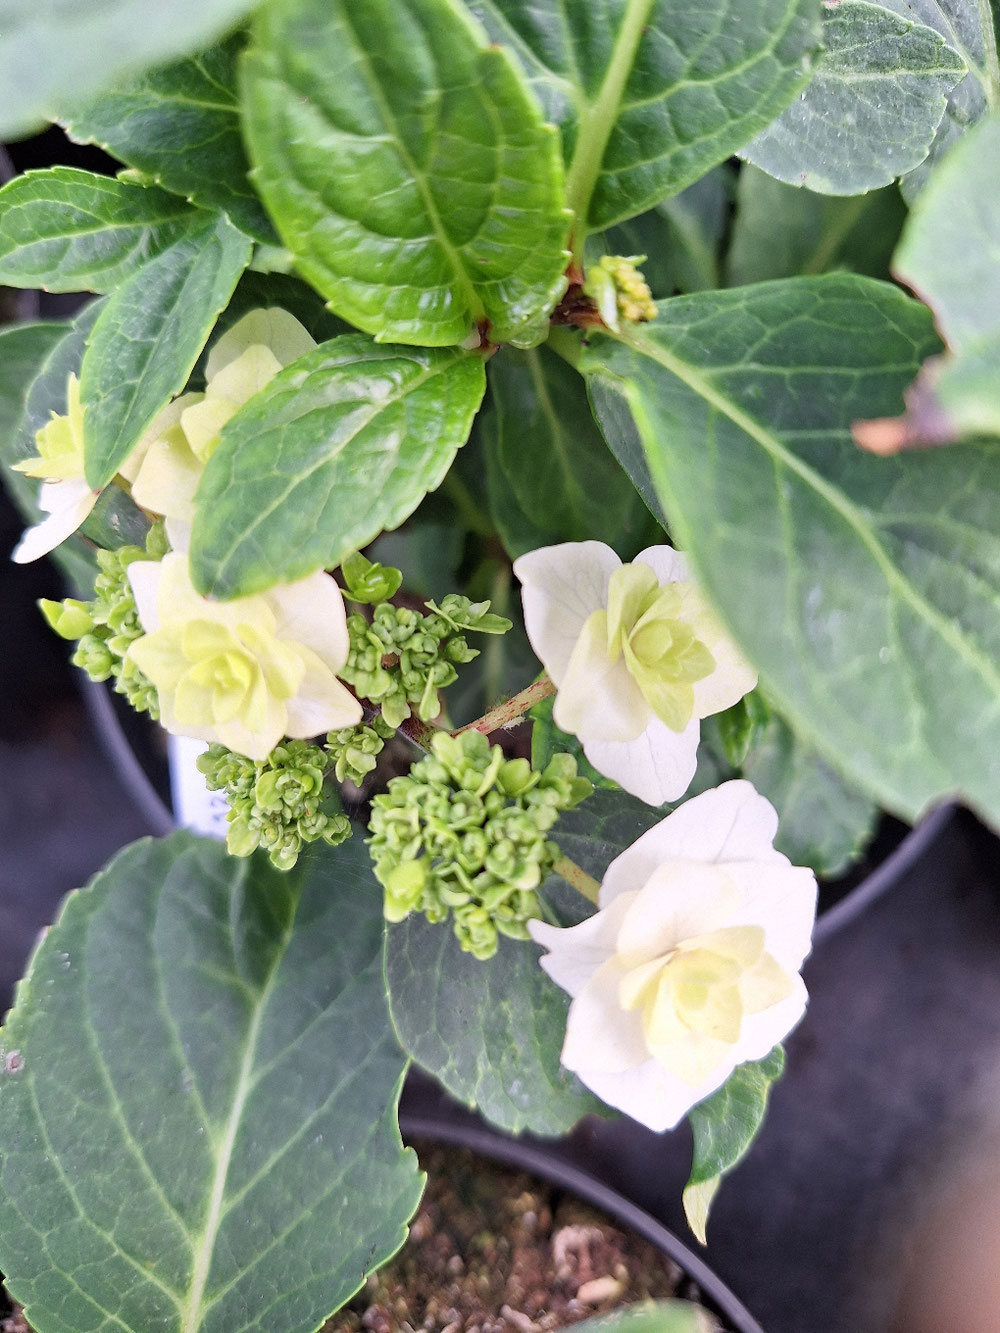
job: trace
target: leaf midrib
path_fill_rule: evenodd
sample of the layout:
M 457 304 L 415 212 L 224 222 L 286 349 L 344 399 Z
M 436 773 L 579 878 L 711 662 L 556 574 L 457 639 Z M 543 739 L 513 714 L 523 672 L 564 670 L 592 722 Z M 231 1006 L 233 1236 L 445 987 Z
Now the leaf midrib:
M 974 668 L 995 694 L 1000 695 L 1000 672 L 957 631 L 955 625 L 940 613 L 900 571 L 864 520 L 862 512 L 838 489 L 786 447 L 779 437 L 747 414 L 711 384 L 705 375 L 661 345 L 646 340 L 642 334 L 621 334 L 617 340 L 663 367 L 755 441 L 777 462 L 782 464 L 827 503 L 855 533 L 878 567 L 888 585 L 953 648 L 957 656 Z M 631 401 L 634 397 L 634 386 L 624 385 L 624 392 Z

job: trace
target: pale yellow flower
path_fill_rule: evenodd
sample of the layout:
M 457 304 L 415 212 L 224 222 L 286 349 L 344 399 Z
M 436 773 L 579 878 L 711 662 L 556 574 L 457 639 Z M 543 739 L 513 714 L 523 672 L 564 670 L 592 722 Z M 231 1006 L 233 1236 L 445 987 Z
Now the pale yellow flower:
M 336 676 L 347 660 L 349 645 L 343 597 L 334 579 L 322 571 L 258 595 L 221 602 L 199 596 L 189 581 L 186 553 L 170 553 L 160 562 L 134 561 L 128 571 L 141 625 L 146 633 L 130 645 L 128 656 L 157 689 L 162 723 L 171 734 L 220 743 L 254 760 L 264 760 L 284 736 L 303 739 L 360 722 L 362 707 Z
M 573 997 L 560 1061 L 601 1098 L 657 1132 L 673 1126 L 695 1105 L 720 1087 L 738 1065 L 764 1057 L 800 1021 L 808 998 L 798 970 L 809 951 L 816 901 L 816 882 L 811 870 L 794 866 L 772 847 L 778 821 L 772 806 L 747 781 L 730 781 L 685 803 L 614 860 L 602 880 L 598 912 L 576 927 L 561 929 L 536 920 L 528 924 L 533 939 L 550 951 L 540 961 L 547 973 Z
M 98 497 L 85 480 L 83 442 L 83 413 L 77 376 L 71 374 L 68 379 L 67 396 L 67 413 L 63 416 L 52 412 L 50 421 L 37 432 L 35 438 L 40 453 L 13 465 L 16 470 L 43 481 L 37 497 L 38 507 L 49 516 L 25 531 L 10 558 L 19 563 L 27 563 L 47 554 L 77 530 L 93 509 Z
M 580 738 L 588 761 L 628 791 L 655 806 L 681 797 L 695 773 L 701 718 L 732 706 L 756 684 L 756 672 L 746 663 L 691 579 L 685 557 L 666 545 L 646 549 L 627 565 L 604 543 L 591 541 L 541 548 L 517 559 L 513 570 L 521 582 L 527 636 L 557 689 L 553 718 L 559 728 Z

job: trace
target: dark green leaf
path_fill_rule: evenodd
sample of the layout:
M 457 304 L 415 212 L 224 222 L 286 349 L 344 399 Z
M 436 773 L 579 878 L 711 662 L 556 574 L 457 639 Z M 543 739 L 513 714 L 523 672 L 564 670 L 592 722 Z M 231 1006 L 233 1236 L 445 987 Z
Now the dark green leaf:
M 481 422 L 488 463 L 490 513 L 512 558 L 541 546 L 567 541 L 599 540 L 633 554 L 655 538 L 655 528 L 635 487 L 609 450 L 592 416 L 582 376 L 545 347 L 522 353 L 508 353 L 494 358 L 489 367 L 490 400 Z
M 659 203 L 650 211 L 591 238 L 587 254 L 646 255 L 640 268 L 653 294 L 661 298 L 720 286 L 719 247 L 729 222 L 735 175 L 729 166 L 719 166 L 678 194 Z
M 549 118 L 561 126 L 567 168 L 567 199 L 579 218 L 579 236 L 639 214 L 693 182 L 737 150 L 781 112 L 808 79 L 811 55 L 819 47 L 818 8 L 811 0 L 723 0 L 713 5 L 693 5 L 687 0 L 592 0 L 584 5 L 562 0 L 471 0 L 470 6 L 496 41 L 508 44 L 520 60 Z
M 256 0 L 170 0 L 169 4 L 150 5 L 149 0 L 107 0 L 99 4 L 69 0 L 6 0 L 0 39 L 0 138 L 17 138 L 74 102 L 112 86 L 118 79 L 199 48 L 216 39 L 253 8 Z
M 112 291 L 140 266 L 181 238 L 199 214 L 172 196 L 154 188 L 144 188 L 74 168 L 57 167 L 50 170 L 26 172 L 0 190 L 0 282 L 19 287 L 38 287 L 52 291 Z
M 896 186 L 848 198 L 820 194 L 789 186 L 748 164 L 740 172 L 736 210 L 726 268 L 727 285 L 740 285 L 776 278 L 815 274 L 844 269 L 874 277 L 887 278 L 892 253 L 907 213 Z
M 442 347 L 464 341 L 486 320 L 492 341 L 531 345 L 542 338 L 547 318 L 565 288 L 567 216 L 562 207 L 562 175 L 557 132 L 546 124 L 507 53 L 490 45 L 456 0 L 371 0 L 360 6 L 345 0 L 281 0 L 263 10 L 243 73 L 246 126 L 257 186 L 300 270 L 346 319 L 383 340 Z
M 853 195 L 887 184 L 925 159 L 944 113 L 948 94 L 967 70 L 964 62 L 931 27 L 902 18 L 867 0 L 845 0 L 824 8 L 823 36 L 825 48 L 811 83 L 768 128 L 741 151 L 741 155 L 780 180 L 826 194 Z
M 855 861 L 872 837 L 879 810 L 871 800 L 850 787 L 816 751 L 798 739 L 782 719 L 773 714 L 754 741 L 742 764 L 742 773 L 775 806 L 780 820 L 774 846 L 795 864 L 809 866 L 820 876 L 833 877 L 843 873 Z
M 1000 822 L 995 756 L 1000 748 L 1000 513 L 994 499 L 1000 487 L 1000 453 L 990 446 L 958 446 L 881 460 L 861 453 L 849 438 L 852 421 L 900 412 L 903 390 L 937 345 L 928 311 L 890 286 L 845 274 L 679 298 L 662 304 L 659 321 L 632 337 L 632 346 L 596 339 L 583 358 L 600 402 L 621 395 L 631 407 L 678 544 L 688 551 L 700 581 L 793 728 L 854 784 L 910 820 L 942 796 L 963 798 L 995 822 Z
M 492 1123 L 515 1133 L 526 1129 L 549 1136 L 566 1132 L 582 1115 L 606 1109 L 559 1062 L 570 998 L 541 971 L 538 946 L 501 937 L 496 955 L 484 962 L 461 950 L 449 923 L 430 925 L 420 916 L 387 928 L 385 966 L 391 1015 L 400 1043 L 412 1058 L 436 1077 L 460 1102 L 477 1107 Z
M 143 172 L 170 191 L 204 207 L 222 209 L 236 225 L 259 240 L 274 241 L 276 236 L 247 177 L 248 167 L 241 134 L 235 80 L 236 58 L 245 41 L 238 35 L 200 54 L 117 83 L 92 101 L 73 108 L 65 121 L 68 132 L 75 141 L 97 143 L 121 161 Z
M 0 1170 L 5 1206 L 0 1222 L 0 1261 L 10 1290 L 40 1333 L 91 1327 L 209 1333 L 312 1333 L 402 1243 L 422 1185 L 414 1157 L 400 1142 L 394 1110 L 405 1064 L 389 1032 L 381 972 L 380 896 L 360 841 L 306 855 L 289 875 L 273 870 L 265 857 L 241 863 L 216 844 L 181 833 L 128 848 L 84 891 L 72 894 L 35 956 L 1 1038 L 7 1073 L 0 1073 Z
M 200 485 L 191 551 L 192 577 L 204 592 L 225 598 L 248 594 L 338 563 L 387 528 L 398 526 L 416 507 L 427 491 L 438 486 L 468 434 L 486 385 L 482 359 L 459 350 L 377 346 L 361 334 L 335 338 L 283 370 L 226 425 Z
M 689 1225 L 704 1244 L 709 1205 L 722 1176 L 732 1169 L 745 1155 L 757 1134 L 763 1121 L 771 1086 L 783 1073 L 785 1061 L 783 1048 L 779 1045 L 762 1060 L 739 1066 L 717 1092 L 691 1110 L 689 1116 L 694 1138 L 693 1162 L 690 1177 L 684 1192 L 684 1203 Z
M 424 521 L 417 517 L 398 531 L 384 534 L 375 541 L 370 550 L 371 556 L 379 562 L 404 570 L 405 592 L 422 599 L 441 598 L 458 587 L 458 572 L 464 545 L 464 533 L 457 524 Z
M 159 411 L 184 387 L 221 310 L 225 307 L 250 256 L 252 242 L 223 217 L 206 215 L 205 222 L 138 270 L 111 294 L 91 333 L 80 372 L 88 481 L 97 489 L 109 483 Z

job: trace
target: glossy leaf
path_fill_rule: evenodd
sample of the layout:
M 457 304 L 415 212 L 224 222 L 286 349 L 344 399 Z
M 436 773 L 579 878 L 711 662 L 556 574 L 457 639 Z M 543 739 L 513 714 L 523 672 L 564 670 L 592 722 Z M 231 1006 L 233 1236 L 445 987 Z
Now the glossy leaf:
M 813 274 L 845 269 L 873 277 L 888 278 L 890 259 L 907 213 L 896 186 L 852 197 L 824 195 L 786 185 L 747 163 L 740 173 L 736 196 L 736 209 L 726 267 L 727 285 L 741 285 L 770 279 Z
M 1000 486 L 1000 455 L 993 446 L 958 446 L 881 460 L 860 453 L 848 431 L 857 418 L 894 414 L 921 361 L 938 348 L 928 311 L 890 286 L 844 274 L 680 298 L 662 304 L 659 320 L 625 344 L 594 340 L 584 359 L 598 407 L 630 405 L 677 542 L 688 551 L 700 581 L 795 729 L 855 785 L 910 820 L 942 796 L 963 798 L 995 823 L 1000 821 L 994 758 L 1000 744 L 1000 514 L 993 498 Z
M 384 340 L 438 347 L 463 342 L 486 320 L 492 341 L 531 345 L 543 338 L 547 317 L 565 288 L 567 216 L 562 205 L 563 182 L 557 132 L 545 123 L 508 54 L 490 45 L 456 0 L 370 0 L 362 6 L 343 0 L 279 0 L 263 9 L 243 72 L 246 130 L 258 188 L 300 271 L 346 320 Z
M 739 1066 L 719 1090 L 688 1113 L 694 1140 L 692 1169 L 683 1197 L 689 1224 L 701 1242 L 705 1243 L 709 1206 L 722 1176 L 732 1169 L 746 1154 L 763 1122 L 771 1086 L 783 1073 L 785 1061 L 783 1048 L 778 1046 L 762 1060 Z
M 486 385 L 482 359 L 459 350 L 377 346 L 365 335 L 350 335 L 325 343 L 275 376 L 223 429 L 219 446 L 208 463 L 196 499 L 197 512 L 191 549 L 192 577 L 204 592 L 225 598 L 249 594 L 281 581 L 291 581 L 322 567 L 331 568 L 386 529 L 398 526 L 416 507 L 426 492 L 438 486 L 468 434 Z
M 50 170 L 26 172 L 0 190 L 0 282 L 19 287 L 37 287 L 56 292 L 110 292 L 150 259 L 180 239 L 200 215 L 178 199 L 155 188 L 146 188 L 73 168 L 55 167 Z
M 432 925 L 420 917 L 412 917 L 386 932 L 385 972 L 393 1023 L 402 1048 L 461 1102 L 476 1107 L 494 1124 L 515 1133 L 526 1130 L 548 1135 L 564 1134 L 582 1115 L 606 1109 L 559 1062 L 570 998 L 541 971 L 538 946 L 501 937 L 496 955 L 484 962 L 461 950 L 448 922 Z
M 471 0 L 470 6 L 497 42 L 507 44 L 519 59 L 549 118 L 562 128 L 569 203 L 579 217 L 578 233 L 600 230 L 642 212 L 684 188 L 741 147 L 781 112 L 808 79 L 811 58 L 819 43 L 818 7 L 809 0 L 724 0 L 712 5 L 693 5 L 684 0 L 594 0 L 582 5 L 560 0 Z
M 248 164 L 242 140 L 236 85 L 235 62 L 244 42 L 243 36 L 235 36 L 205 52 L 119 82 L 91 101 L 74 107 L 65 122 L 68 133 L 75 141 L 97 143 L 119 160 L 144 173 L 164 188 L 201 206 L 223 210 L 237 226 L 264 242 L 277 239 L 259 200 L 247 178 Z
M 251 253 L 251 241 L 222 215 L 207 215 L 204 223 L 140 268 L 110 295 L 89 337 L 80 373 L 88 481 L 97 489 L 109 482 L 159 411 L 185 384 L 221 310 L 226 306 Z
M 6 0 L 0 39 L 0 138 L 13 138 L 23 135 L 77 100 L 111 87 L 119 79 L 204 46 L 229 29 L 254 7 L 256 0 L 170 0 L 169 4 L 151 6 L 147 0 L 110 0 L 96 5 L 75 0 Z
M 823 31 L 825 48 L 811 83 L 772 124 L 741 151 L 741 155 L 780 180 L 826 194 L 851 195 L 886 185 L 924 160 L 944 115 L 947 95 L 966 72 L 965 63 L 932 28 L 902 18 L 867 0 L 843 0 L 837 5 L 824 7 Z
M 380 900 L 361 841 L 309 854 L 287 875 L 272 869 L 265 858 L 238 862 L 215 843 L 181 833 L 128 847 L 85 891 L 72 894 L 36 954 L 1 1037 L 6 1073 L 0 1075 L 0 1179 L 7 1204 L 0 1222 L 0 1260 L 9 1289 L 40 1333 L 92 1327 L 210 1333 L 310 1333 L 401 1245 L 423 1182 L 413 1154 L 401 1145 L 394 1110 L 405 1064 L 388 1030 L 380 963 Z
M 797 738 L 784 721 L 774 714 L 756 737 L 742 765 L 742 773 L 777 808 L 779 820 L 774 846 L 795 864 L 809 866 L 820 876 L 832 877 L 843 873 L 857 858 L 873 834 L 879 810 L 872 800 L 852 789 L 818 753 Z
M 489 406 L 480 423 L 487 455 L 489 508 L 509 555 L 516 557 L 534 548 L 565 541 L 600 540 L 630 555 L 655 538 L 655 527 L 635 487 L 609 450 L 593 418 L 582 377 L 551 350 L 543 347 L 522 353 L 507 353 L 492 360 L 488 370 Z

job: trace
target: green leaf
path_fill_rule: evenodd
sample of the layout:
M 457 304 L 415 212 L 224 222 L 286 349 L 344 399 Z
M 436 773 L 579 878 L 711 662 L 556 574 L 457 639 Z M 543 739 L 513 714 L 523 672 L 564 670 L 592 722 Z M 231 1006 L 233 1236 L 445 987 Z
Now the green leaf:
M 95 142 L 119 160 L 153 178 L 160 186 L 201 206 L 223 210 L 234 224 L 260 241 L 273 242 L 277 237 L 247 177 L 248 165 L 241 134 L 236 83 L 236 60 L 245 40 L 239 34 L 200 54 L 121 81 L 88 103 L 74 107 L 64 122 L 69 135 L 78 142 Z
M 818 875 L 831 877 L 841 874 L 853 863 L 870 840 L 878 817 L 878 807 L 869 799 L 851 788 L 815 750 L 798 739 L 782 718 L 773 715 L 755 739 L 742 765 L 742 773 L 775 806 L 780 820 L 774 846 L 795 864 L 810 866 Z
M 566 541 L 598 540 L 633 553 L 655 538 L 655 530 L 639 494 L 606 445 L 591 413 L 582 376 L 546 347 L 520 353 L 509 353 L 493 358 L 488 369 L 489 407 L 480 420 L 487 458 L 489 511 L 512 558 L 541 546 Z
M 949 439 L 983 435 L 1000 436 L 1000 332 L 978 340 L 956 357 L 943 358 L 927 367 L 931 388 L 933 409 L 932 436 L 946 423 Z M 917 419 L 915 434 L 919 437 L 922 433 Z M 912 410 L 908 417 L 918 415 Z
M 159 411 L 185 385 L 221 310 L 225 307 L 250 256 L 251 241 L 222 215 L 206 215 L 205 222 L 137 270 L 111 294 L 91 333 L 81 368 L 81 400 L 85 409 L 84 427 L 87 479 L 96 489 L 108 484 Z
M 721 286 L 719 248 L 730 221 L 735 174 L 728 166 L 719 166 L 680 193 L 659 203 L 650 211 L 590 238 L 587 256 L 645 254 L 641 270 L 654 296 L 663 297 Z
M 584 1114 L 606 1110 L 559 1062 L 570 998 L 548 978 L 539 965 L 538 946 L 501 937 L 496 955 L 484 962 L 462 951 L 448 922 L 432 925 L 420 917 L 412 917 L 386 930 L 385 973 L 393 1025 L 402 1048 L 464 1104 L 477 1107 L 493 1123 L 513 1133 L 527 1130 L 546 1135 L 564 1134 Z
M 199 487 L 191 553 L 192 578 L 205 593 L 225 598 L 243 595 L 334 565 L 387 528 L 397 527 L 440 482 L 469 432 L 486 385 L 482 358 L 454 349 L 381 348 L 361 334 L 333 339 L 284 369 L 226 425 Z
M 748 164 L 741 170 L 736 197 L 736 209 L 726 267 L 726 285 L 737 286 L 765 280 L 846 269 L 869 276 L 884 278 L 889 276 L 889 263 L 907 212 L 896 187 L 891 187 L 852 197 L 823 195 L 789 186 Z
M 689 1224 L 700 1241 L 706 1243 L 707 1206 L 722 1176 L 732 1169 L 745 1155 L 757 1134 L 763 1121 L 771 1086 L 783 1073 L 785 1062 L 783 1047 L 777 1046 L 763 1060 L 739 1066 L 721 1088 L 710 1097 L 693 1108 L 689 1114 L 694 1140 L 692 1169 L 683 1197 Z
M 584 756 L 582 745 L 575 736 L 568 735 L 556 727 L 552 719 L 554 697 L 550 697 L 531 707 L 529 715 L 533 723 L 531 737 L 531 765 L 537 770 L 543 770 L 556 753 L 571 753 L 576 761 L 579 774 L 591 781 L 594 787 L 619 792 L 618 784 L 598 772 Z M 588 800 L 588 810 L 592 806 Z
M 982 338 L 1000 333 L 1000 264 L 996 261 L 1000 242 L 1000 192 L 996 189 L 1000 171 L 1000 114 L 981 123 L 963 139 L 937 168 L 928 187 L 916 201 L 894 259 L 894 272 L 932 306 L 940 331 L 953 351 L 962 352 Z
M 96 1328 L 212 1333 L 268 1328 L 269 1333 L 309 1333 L 363 1284 L 366 1273 L 400 1248 L 422 1187 L 414 1156 L 402 1147 L 394 1113 L 405 1064 L 389 1032 L 381 975 L 379 895 L 361 841 L 303 856 L 293 873 L 276 872 L 263 857 L 241 863 L 213 843 L 180 832 L 161 842 L 143 841 L 123 851 L 86 890 L 72 894 L 35 955 L 1 1038 L 7 1073 L 0 1076 L 0 1178 L 6 1205 L 0 1223 L 0 1262 L 10 1291 L 40 1333 Z
M 256 0 L 171 0 L 170 4 L 150 5 L 148 0 L 111 0 L 98 4 L 67 0 L 6 0 L 0 39 L 0 138 L 16 138 L 31 131 L 61 108 L 112 86 L 118 79 L 203 46 L 217 38 L 253 8 Z
M 741 155 L 780 180 L 825 194 L 852 195 L 885 185 L 924 160 L 944 114 L 947 95 L 966 72 L 965 62 L 930 27 L 902 18 L 867 0 L 844 0 L 824 8 L 823 34 L 825 48 L 811 83 L 771 125 L 741 151 Z
M 565 288 L 567 216 L 562 206 L 562 173 L 557 132 L 546 124 L 507 53 L 490 45 L 456 0 L 371 0 L 360 6 L 345 0 L 280 0 L 261 11 L 254 45 L 243 67 L 246 129 L 257 185 L 300 271 L 348 321 L 386 341 L 442 347 L 464 341 L 486 320 L 492 342 L 531 345 L 543 337 L 548 316 Z
M 179 200 L 155 188 L 145 188 L 73 168 L 57 167 L 50 170 L 26 172 L 0 190 L 0 282 L 19 287 L 40 287 L 53 292 L 111 292 L 142 265 L 180 239 L 200 215 Z
M 939 33 L 948 45 L 961 56 L 969 72 L 954 88 L 948 98 L 946 110 L 926 160 L 902 179 L 901 190 L 911 204 L 926 183 L 935 164 L 967 130 L 984 115 L 988 107 L 1000 101 L 1000 73 L 994 15 L 997 7 L 983 0 L 877 0 L 882 7 L 909 20 L 916 19 Z
M 700 581 L 793 728 L 856 786 L 911 821 L 935 799 L 963 797 L 989 819 L 1000 823 L 995 757 L 1000 747 L 1000 514 L 993 498 L 1000 488 L 1000 453 L 985 444 L 911 453 L 884 461 L 859 452 L 848 429 L 859 418 L 896 414 L 921 361 L 938 347 L 927 310 L 892 287 L 851 275 L 833 275 L 680 298 L 662 304 L 659 320 L 624 344 L 596 338 L 583 357 L 597 404 L 630 405 L 678 544 L 688 551 Z
M 718 1323 L 703 1306 L 684 1300 L 645 1301 L 629 1307 L 574 1324 L 575 1333 L 716 1333 Z
M 470 5 L 495 41 L 508 44 L 520 60 L 549 119 L 561 126 L 567 168 L 567 200 L 578 216 L 578 238 L 643 212 L 696 180 L 741 147 L 781 112 L 808 79 L 811 57 L 819 43 L 818 7 L 810 0 L 724 0 L 709 6 L 694 6 L 686 0 L 592 0 L 586 5 L 559 0 L 471 0 Z

